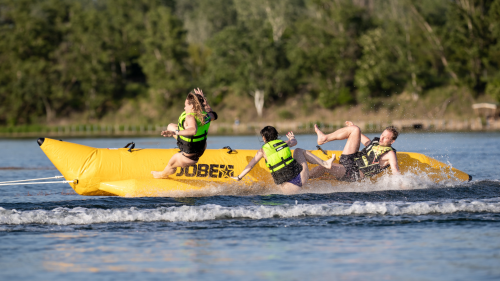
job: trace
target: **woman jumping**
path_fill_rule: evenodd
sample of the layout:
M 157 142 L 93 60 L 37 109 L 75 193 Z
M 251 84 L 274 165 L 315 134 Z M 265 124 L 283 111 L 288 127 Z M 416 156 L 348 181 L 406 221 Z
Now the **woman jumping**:
M 177 139 L 177 145 L 181 151 L 172 157 L 163 171 L 152 171 L 153 178 L 168 178 L 168 176 L 175 173 L 177 167 L 187 167 L 196 164 L 205 151 L 207 145 L 206 141 L 209 128 L 211 121 L 217 120 L 217 114 L 212 111 L 202 91 L 199 88 L 189 93 L 185 101 L 185 110 L 180 116 L 177 124 L 172 123 L 168 125 L 167 130 L 160 132 L 163 137 L 173 137 Z
M 309 178 L 309 172 L 307 162 L 313 164 L 317 164 L 327 169 L 330 169 L 335 158 L 335 154 L 327 161 L 322 160 L 310 152 L 300 148 L 296 148 L 292 156 L 290 148 L 298 144 L 292 131 L 286 135 L 289 140 L 285 141 L 278 139 L 278 131 L 273 126 L 267 126 L 262 129 L 260 133 L 265 144 L 258 151 L 255 156 L 238 176 L 232 178 L 239 181 L 264 157 L 267 165 L 276 184 L 279 185 L 284 194 L 293 194 L 298 193 Z

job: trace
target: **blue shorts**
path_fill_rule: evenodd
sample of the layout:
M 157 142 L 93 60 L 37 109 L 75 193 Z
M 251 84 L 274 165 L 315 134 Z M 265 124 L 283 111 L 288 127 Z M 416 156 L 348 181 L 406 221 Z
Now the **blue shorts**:
M 302 187 L 302 184 L 300 172 L 296 177 L 289 181 L 287 182 L 291 183 L 300 187 Z

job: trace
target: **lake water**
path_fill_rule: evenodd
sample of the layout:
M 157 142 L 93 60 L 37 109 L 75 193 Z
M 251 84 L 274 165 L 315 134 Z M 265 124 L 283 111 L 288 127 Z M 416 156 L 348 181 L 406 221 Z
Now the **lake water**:
M 339 187 L 323 187 L 320 192 L 295 195 L 214 196 L 194 198 L 144 198 L 88 197 L 76 195 L 67 184 L 0 186 L 0 280 L 134 280 L 138 279 L 231 280 L 500 280 L 500 152 L 500 133 L 423 133 L 419 134 L 402 134 L 393 146 L 400 151 L 421 152 L 474 176 L 470 183 L 447 182 L 436 185 L 422 177 L 408 176 L 398 179 L 387 177 L 374 184 L 368 182 L 348 184 Z M 0 140 L 0 181 L 47 177 L 60 175 L 34 140 Z M 72 142 L 97 147 L 121 147 L 133 140 L 138 148 L 171 148 L 176 145 L 172 140 L 161 138 L 115 138 L 111 139 L 67 139 Z M 234 149 L 258 149 L 262 144 L 257 136 L 236 137 L 209 137 L 209 148 L 216 149 L 229 145 Z M 299 135 L 297 148 L 315 149 L 315 135 Z M 341 150 L 345 141 L 323 144 L 324 149 Z M 411 190 L 399 190 L 403 184 Z

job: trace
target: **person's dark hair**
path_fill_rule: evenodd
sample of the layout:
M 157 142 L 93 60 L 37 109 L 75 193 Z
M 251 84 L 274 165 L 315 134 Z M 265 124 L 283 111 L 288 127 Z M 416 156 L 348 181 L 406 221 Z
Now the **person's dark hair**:
M 204 104 L 205 100 L 203 96 L 200 95 L 193 92 L 189 92 L 191 93 L 188 93 L 187 100 L 190 105 L 193 105 L 194 113 L 195 111 L 196 116 L 203 125 L 205 124 L 205 114 L 203 114 L 204 108 Z
M 266 143 L 275 140 L 277 140 L 279 135 L 278 136 L 278 132 L 274 127 L 270 126 L 265 126 L 260 132 L 261 136 L 265 137 Z
M 399 134 L 399 132 L 398 132 L 396 127 L 392 126 L 387 126 L 385 130 L 387 130 L 391 132 L 392 134 L 392 140 L 396 140 Z

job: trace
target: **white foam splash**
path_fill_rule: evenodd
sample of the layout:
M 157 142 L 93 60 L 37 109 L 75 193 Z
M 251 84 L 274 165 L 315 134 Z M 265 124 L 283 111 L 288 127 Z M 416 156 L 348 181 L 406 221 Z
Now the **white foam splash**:
M 0 225 L 46 224 L 59 225 L 88 224 L 118 222 L 154 222 L 158 221 L 179 222 L 187 222 L 229 219 L 249 219 L 284 218 L 316 216 L 378 215 L 391 215 L 395 216 L 404 215 L 447 214 L 458 212 L 481 212 L 500 213 L 500 198 L 492 199 L 470 200 L 449 200 L 441 202 L 356 202 L 352 203 L 306 204 L 271 206 L 248 206 L 226 207 L 211 204 L 200 206 L 160 207 L 155 209 L 139 209 L 134 207 L 119 209 L 89 209 L 80 207 L 74 208 L 58 208 L 51 210 L 18 211 L 14 209 L 7 210 L 0 207 Z
M 445 188 L 461 186 L 468 184 L 462 181 L 451 178 L 437 183 L 425 173 L 407 173 L 404 175 L 399 175 L 395 176 L 386 174 L 378 178 L 373 182 L 368 178 L 361 181 L 352 183 L 333 180 L 320 180 L 316 179 L 308 181 L 308 183 L 302 187 L 300 193 L 310 193 L 321 194 L 339 192 L 365 192 L 395 190 L 410 190 L 436 188 Z M 170 191 L 165 193 L 155 192 L 153 196 L 162 197 L 201 197 L 223 195 L 243 196 L 254 195 L 282 194 L 281 188 L 273 183 L 269 184 L 261 182 L 229 182 L 225 183 L 213 182 L 199 190 L 183 191 Z
M 369 192 L 376 191 L 399 190 L 411 190 L 435 188 L 445 188 L 462 186 L 468 183 L 452 178 L 438 182 L 436 182 L 425 173 L 417 173 L 409 172 L 403 175 L 392 175 L 386 174 L 379 177 L 374 181 L 368 178 L 353 183 L 336 181 L 320 180 L 310 180 L 307 185 L 303 187 L 302 193 L 322 193 L 345 192 Z

